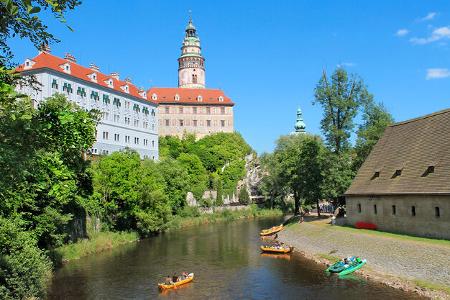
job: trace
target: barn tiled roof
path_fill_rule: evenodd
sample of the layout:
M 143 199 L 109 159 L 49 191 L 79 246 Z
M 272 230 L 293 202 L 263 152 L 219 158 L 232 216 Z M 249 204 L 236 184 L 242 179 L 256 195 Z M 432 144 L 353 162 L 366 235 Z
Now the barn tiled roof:
M 223 90 L 217 89 L 195 88 L 163 88 L 155 87 L 148 90 L 147 94 L 149 98 L 155 96 L 154 102 L 155 101 L 160 104 L 184 104 L 207 105 L 218 105 L 233 106 L 234 104 L 232 100 L 224 94 Z
M 429 115 L 403 122 L 387 127 L 382 137 L 375 146 L 358 173 L 345 195 L 370 195 L 403 194 L 450 194 L 450 108 Z

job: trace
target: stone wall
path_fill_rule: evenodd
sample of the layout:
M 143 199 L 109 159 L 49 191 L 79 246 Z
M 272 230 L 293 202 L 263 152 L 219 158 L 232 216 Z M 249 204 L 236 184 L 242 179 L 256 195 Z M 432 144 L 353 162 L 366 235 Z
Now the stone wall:
M 450 196 L 426 195 L 392 195 L 388 196 L 350 196 L 346 197 L 347 216 L 347 224 L 354 225 L 357 221 L 369 222 L 377 225 L 380 230 L 427 237 L 450 239 Z M 436 208 L 439 208 L 439 216 L 436 215 Z

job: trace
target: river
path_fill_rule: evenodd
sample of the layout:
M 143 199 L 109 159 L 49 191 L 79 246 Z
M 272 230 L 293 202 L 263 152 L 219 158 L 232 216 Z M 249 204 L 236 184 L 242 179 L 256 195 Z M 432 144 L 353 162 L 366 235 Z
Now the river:
M 259 230 L 280 223 L 279 219 L 259 219 L 207 225 L 170 232 L 135 243 L 70 262 L 55 272 L 48 295 L 48 299 L 172 299 L 176 298 L 185 299 L 365 299 L 420 299 L 417 295 L 403 292 L 375 283 L 366 281 L 354 275 L 344 279 L 326 275 L 323 271 L 324 267 L 316 264 L 295 253 L 290 255 L 265 255 L 260 253 Z M 156 285 L 166 276 L 184 271 L 195 272 L 194 282 L 176 290 L 160 293 Z

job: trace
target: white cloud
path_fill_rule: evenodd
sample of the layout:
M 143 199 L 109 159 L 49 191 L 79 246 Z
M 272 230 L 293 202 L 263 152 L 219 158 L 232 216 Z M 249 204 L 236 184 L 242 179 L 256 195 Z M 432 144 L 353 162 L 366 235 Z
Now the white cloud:
M 350 62 L 342 62 L 344 63 L 337 64 L 337 66 L 338 68 L 343 67 L 352 67 L 356 66 L 356 63 Z
M 434 42 L 445 39 L 450 39 L 450 27 L 448 26 L 444 26 L 433 30 L 430 36 L 425 38 L 419 38 L 415 37 L 410 39 L 410 40 L 413 44 L 417 44 L 422 45 Z
M 426 78 L 428 80 L 434 79 L 438 79 L 450 77 L 450 72 L 448 69 L 444 68 L 429 68 L 431 69 L 427 69 L 427 73 Z
M 431 12 L 429 13 L 424 17 L 419 19 L 419 21 L 428 21 L 432 20 L 436 17 L 437 13 L 435 12 Z
M 405 29 L 400 29 L 396 32 L 396 36 L 402 37 L 403 36 L 407 35 L 409 32 L 409 30 Z

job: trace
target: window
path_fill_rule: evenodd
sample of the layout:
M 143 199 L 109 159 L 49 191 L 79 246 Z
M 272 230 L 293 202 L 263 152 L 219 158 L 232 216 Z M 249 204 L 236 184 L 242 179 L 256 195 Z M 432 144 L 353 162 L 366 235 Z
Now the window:
M 143 107 L 142 111 L 147 117 L 149 115 L 149 111 L 148 107 Z
M 137 144 L 139 144 L 139 138 L 137 137 L 134 138 L 134 143 Z
M 197 114 L 197 107 L 193 107 L 193 114 Z
M 207 127 L 211 127 L 211 120 L 207 120 L 206 123 L 207 121 Z
M 104 93 L 103 98 L 103 103 L 107 105 L 110 104 L 110 100 L 109 95 L 105 95 Z
M 103 138 L 104 140 L 108 140 L 108 134 L 109 136 L 108 132 L 105 132 L 104 130 L 103 134 Z
M 196 74 L 192 74 L 192 81 L 195 85 L 197 82 L 197 75 Z
M 221 107 L 221 114 L 224 115 L 225 113 L 225 107 Z
M 133 106 L 133 110 L 138 113 L 139 111 L 140 113 L 140 108 L 138 104 L 134 104 Z
M 392 215 L 396 215 L 396 206 L 394 205 L 392 205 Z
M 411 209 L 411 214 L 412 216 L 416 216 L 416 211 L 415 206 L 412 206 Z
M 126 143 L 130 143 L 130 136 L 125 135 L 127 136 L 125 136 L 125 141 Z
M 98 92 L 94 91 L 91 91 L 91 93 L 90 98 L 96 100 L 96 101 L 100 99 L 99 98 Z
M 104 112 L 103 111 L 102 116 L 104 120 L 108 120 L 109 118 L 109 113 L 108 112 Z
M 182 127 L 184 126 L 184 120 L 180 119 L 179 122 L 179 126 Z
M 180 97 L 177 93 L 174 98 L 176 100 L 174 101 L 179 101 L 180 99 Z
M 202 102 L 202 97 L 200 94 L 197 98 L 198 103 L 199 102 Z
M 86 92 L 85 88 L 79 87 L 77 89 L 77 95 L 78 95 L 82 97 L 86 97 Z
M 170 122 L 169 119 L 165 119 L 165 126 L 170 126 Z
M 197 123 L 198 121 L 197 120 L 193 120 L 193 126 L 196 127 L 197 127 Z
M 428 167 L 422 175 L 422 177 L 425 177 L 429 175 L 430 174 L 434 173 L 435 169 L 435 167 L 433 166 L 428 166 Z
M 397 169 L 394 173 L 392 177 L 392 179 L 397 177 L 401 176 L 402 173 L 402 169 Z
M 120 139 L 120 138 L 119 134 L 114 134 L 114 141 L 119 141 Z
M 169 107 L 165 107 L 165 113 L 168 114 L 170 113 L 170 108 Z
M 221 127 L 225 127 L 225 120 L 221 120 L 220 123 L 221 121 Z
M 357 206 L 358 206 L 358 213 L 361 213 L 362 212 L 361 205 L 359 202 Z
M 374 211 L 375 216 L 377 213 L 377 205 L 375 205 L 377 204 L 373 205 Z
M 139 120 L 134 120 L 134 125 L 135 127 L 139 127 Z
M 58 84 L 56 79 L 53 79 L 52 84 L 52 88 L 57 89 L 58 89 Z
M 211 108 L 210 107 L 206 107 L 206 114 L 210 115 L 211 113 Z
M 155 146 L 155 142 L 156 141 L 152 140 L 152 145 L 153 149 Z
M 116 114 L 114 116 L 114 122 L 119 122 L 120 116 Z
M 130 117 L 125 117 L 125 123 L 126 125 L 130 125 Z
M 373 175 L 371 179 L 372 180 L 373 180 L 377 178 L 379 178 L 380 174 L 379 170 L 378 172 L 377 170 Z
M 144 146 L 147 146 L 148 145 L 148 141 L 149 140 L 145 139 L 142 141 L 144 142 Z
M 64 83 L 63 86 L 63 91 L 66 91 L 68 93 L 72 93 L 73 91 L 73 90 L 70 83 Z
M 113 101 L 113 106 L 114 104 L 117 108 L 121 107 L 121 103 L 119 98 L 114 98 Z
M 183 114 L 183 107 L 179 107 L 179 113 L 182 114 Z
M 439 207 L 435 207 L 435 217 L 440 217 L 440 208 Z
M 224 98 L 222 96 L 218 96 L 220 97 L 218 98 L 219 102 L 223 102 Z

